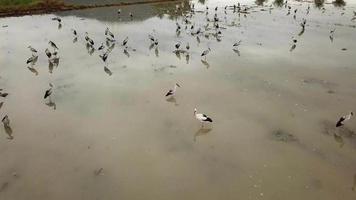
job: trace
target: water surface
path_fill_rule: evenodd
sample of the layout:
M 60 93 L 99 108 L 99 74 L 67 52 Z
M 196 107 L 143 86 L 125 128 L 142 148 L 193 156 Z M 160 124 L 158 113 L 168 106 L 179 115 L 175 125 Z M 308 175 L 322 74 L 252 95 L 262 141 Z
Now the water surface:
M 355 188 L 356 160 L 355 120 L 351 120 L 341 129 L 334 128 L 337 119 L 352 110 L 356 112 L 356 65 L 355 21 L 351 21 L 356 5 L 356 1 L 347 1 L 345 7 L 337 7 L 329 3 L 317 7 L 312 3 L 289 2 L 292 14 L 287 15 L 288 9 L 270 1 L 241 1 L 242 6 L 253 6 L 246 14 L 238 14 L 229 9 L 224 13 L 224 5 L 233 5 L 234 1 L 207 1 L 131 6 L 123 7 L 121 17 L 116 14 L 117 8 L 103 8 L 44 15 L 4 18 L 0 19 L 0 32 L 0 87 L 10 94 L 0 100 L 5 103 L 0 109 L 0 117 L 9 115 L 13 139 L 9 140 L 5 130 L 1 126 L 0 143 L 0 199 L 9 200 L 56 199 L 132 199 L 272 199 L 298 199 L 351 200 L 356 198 Z M 89 55 L 83 35 L 86 31 L 99 47 L 105 40 L 104 31 L 108 26 L 118 41 L 108 58 L 107 67 L 112 74 L 106 73 L 98 50 Z M 212 23 L 204 34 L 191 36 L 190 26 L 194 23 L 194 31 L 207 25 L 206 17 L 213 19 L 215 6 L 219 7 L 217 12 L 222 37 L 216 38 Z M 58 45 L 60 60 L 58 67 L 48 68 L 48 61 L 44 52 L 50 39 Z M 193 115 L 194 108 L 212 117 L 214 123 L 203 128 Z M 39 57 L 33 71 L 29 71 L 26 61 L 31 55 L 28 45 L 37 48 Z M 179 56 L 173 53 L 176 42 L 181 42 L 183 48 L 190 43 L 189 60 L 184 53 Z M 181 85 L 175 98 L 168 101 L 163 96 L 176 82 Z M 190 3 L 195 3 L 195 11 L 186 30 L 182 15 L 189 14 Z M 51 104 L 42 98 L 50 82 L 54 85 Z M 158 48 L 150 48 L 149 34 L 155 35 L 159 41 Z M 58 23 L 50 19 L 56 15 L 62 18 L 62 27 L 58 30 Z M 80 34 L 77 42 L 73 43 L 72 27 Z M 129 36 L 127 53 L 120 42 Z M 239 52 L 233 50 L 232 45 L 242 39 Z M 205 60 L 199 55 L 209 47 L 211 51 Z M 299 35 L 303 18 L 307 19 L 304 33 Z M 182 26 L 181 34 L 176 34 L 176 21 Z M 296 47 L 292 52 L 293 39 L 297 39 Z M 331 42 L 329 32 L 336 29 Z M 293 10 L 298 9 L 295 20 Z M 310 14 L 305 13 L 310 4 Z M 209 14 L 204 12 L 209 5 Z M 129 12 L 135 16 L 130 19 Z

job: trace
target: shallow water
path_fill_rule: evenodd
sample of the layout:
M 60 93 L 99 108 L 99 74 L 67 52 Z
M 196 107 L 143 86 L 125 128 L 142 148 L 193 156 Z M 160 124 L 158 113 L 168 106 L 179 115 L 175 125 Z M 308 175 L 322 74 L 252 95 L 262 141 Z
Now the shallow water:
M 355 118 L 348 122 L 344 128 L 334 129 L 336 119 L 356 108 L 356 53 L 356 22 L 351 20 L 356 1 L 347 1 L 344 9 L 325 3 L 325 11 L 309 3 L 289 2 L 293 9 L 298 8 L 296 19 L 287 14 L 287 8 L 269 7 L 272 2 L 265 2 L 266 7 L 255 7 L 245 16 L 229 10 L 224 14 L 224 4 L 232 5 L 233 1 L 211 1 L 195 4 L 196 12 L 190 20 L 197 27 L 206 25 L 205 5 L 210 5 L 208 18 L 213 19 L 213 7 L 219 5 L 218 14 L 222 33 L 221 42 L 213 37 L 191 36 L 189 28 L 185 30 L 180 13 L 174 13 L 177 4 L 158 4 L 123 7 L 121 18 L 116 15 L 117 8 L 105 8 L 57 13 L 63 20 L 61 30 L 56 22 L 51 20 L 54 15 L 16 17 L 0 19 L 0 33 L 0 89 L 10 94 L 5 98 L 1 97 L 0 117 L 9 115 L 13 138 L 11 141 L 1 123 L 0 146 L 0 200 L 59 199 L 255 199 L 327 199 L 356 199 L 355 185 L 356 159 Z M 104 31 L 108 26 L 118 41 L 108 58 L 108 68 L 113 75 L 106 73 L 98 50 L 89 56 L 83 35 L 87 31 L 98 47 L 105 39 Z M 54 41 L 59 47 L 60 63 L 50 71 L 44 49 L 49 48 L 48 40 Z M 193 115 L 194 107 L 213 118 L 214 123 L 203 128 Z M 26 61 L 31 55 L 27 45 L 37 48 L 39 57 L 34 67 L 38 74 L 27 69 Z M 191 47 L 189 61 L 183 53 L 179 58 L 173 53 L 176 42 L 180 42 L 184 48 L 188 41 Z M 177 82 L 181 85 L 175 98 L 167 101 L 163 96 Z M 54 85 L 51 108 L 43 96 L 50 82 Z M 158 50 L 149 49 L 148 33 L 154 34 L 159 40 Z M 232 50 L 232 44 L 242 39 L 239 49 L 240 56 Z M 199 54 L 209 46 L 212 50 L 205 60 Z M 129 36 L 126 55 L 120 41 Z M 300 37 L 302 17 L 307 19 L 305 31 Z M 80 35 L 74 44 L 71 28 L 75 28 Z M 183 29 L 178 37 L 175 31 L 177 20 Z M 296 48 L 290 52 L 293 37 L 297 39 Z M 332 43 L 329 37 L 330 31 L 336 28 Z M 188 13 L 189 4 L 185 1 L 183 12 Z M 244 1 L 244 5 L 256 5 L 251 1 Z M 311 5 L 310 14 L 306 15 L 307 5 Z M 133 11 L 133 20 L 127 15 Z M 214 29 L 206 32 L 214 33 Z

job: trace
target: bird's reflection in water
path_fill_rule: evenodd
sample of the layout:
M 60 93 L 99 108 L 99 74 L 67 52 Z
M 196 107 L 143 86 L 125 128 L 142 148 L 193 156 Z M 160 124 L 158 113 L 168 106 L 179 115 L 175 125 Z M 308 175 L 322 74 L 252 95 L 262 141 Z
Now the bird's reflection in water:
M 196 142 L 196 138 L 200 136 L 207 135 L 210 131 L 211 133 L 212 128 L 208 128 L 202 127 L 194 134 L 194 138 L 193 141 Z
M 343 136 L 337 135 L 339 134 L 334 133 L 334 138 L 336 142 L 340 144 L 340 148 L 342 148 L 344 145 L 344 141 L 342 137 Z
M 174 52 L 177 58 L 180 59 L 181 59 L 180 51 L 179 50 L 175 50 Z
M 79 38 L 75 37 L 72 42 L 75 43 L 79 40 L 77 39 Z
M 190 56 L 190 54 L 188 52 L 186 55 L 186 64 L 189 64 Z
M 168 102 L 172 103 L 176 106 L 180 105 L 178 104 L 176 98 L 173 96 L 172 96 L 167 99 L 165 100 Z
M 155 53 L 156 57 L 159 57 L 159 51 L 157 46 L 155 49 Z
M 123 52 L 127 57 L 130 57 L 130 54 L 129 53 L 125 48 Z
M 206 66 L 206 68 L 209 68 L 210 67 L 209 63 L 205 60 L 202 59 L 201 61 L 204 66 Z
M 149 46 L 149 50 L 152 50 L 154 48 L 155 44 L 153 43 Z
M 11 125 L 4 124 L 4 127 L 5 131 L 8 136 L 7 140 L 8 139 L 11 140 L 15 138 L 12 136 L 12 132 L 13 132 L 11 127 L 9 126 Z
M 39 74 L 37 70 L 33 67 L 28 67 L 29 70 L 37 76 Z
M 47 103 L 44 103 L 49 107 L 54 109 L 52 110 L 56 110 L 56 103 L 50 99 Z
M 110 76 L 113 74 L 109 68 L 105 66 L 104 65 L 104 69 L 105 73 L 106 73 Z
M 233 48 L 234 53 L 236 53 L 239 57 L 240 55 L 240 51 L 239 50 L 235 48 L 234 50 Z
M 48 69 L 49 69 L 49 73 L 52 73 L 54 68 L 54 63 L 49 60 Z
M 198 43 L 199 45 L 200 43 L 200 39 L 198 35 L 196 38 L 196 39 Z
M 356 174 L 354 174 L 353 179 L 353 184 L 352 191 L 355 191 L 356 187 Z

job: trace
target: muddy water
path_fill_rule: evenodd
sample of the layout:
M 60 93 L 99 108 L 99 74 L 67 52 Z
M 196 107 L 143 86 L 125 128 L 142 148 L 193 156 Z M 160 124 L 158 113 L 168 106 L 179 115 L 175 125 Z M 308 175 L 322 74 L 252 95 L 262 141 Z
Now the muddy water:
M 354 118 L 341 129 L 334 129 L 336 119 L 352 110 L 356 111 L 355 21 L 351 21 L 356 2 L 350 1 L 342 8 L 324 4 L 325 10 L 306 3 L 290 2 L 293 10 L 298 9 L 295 20 L 285 7 L 269 9 L 270 2 L 263 2 L 268 7 L 255 7 L 245 16 L 228 11 L 224 14 L 223 7 L 232 1 L 208 1 L 203 4 L 195 2 L 197 11 L 205 11 L 205 6 L 210 5 L 208 18 L 213 19 L 212 6 L 219 6 L 218 13 L 222 34 L 220 42 L 213 36 L 196 38 L 183 28 L 179 37 L 176 33 L 175 19 L 182 25 L 182 17 L 174 12 L 176 4 L 161 4 L 124 7 L 122 17 L 116 16 L 116 8 L 107 8 L 59 13 L 63 20 L 61 30 L 56 22 L 50 20 L 54 15 L 32 16 L 0 19 L 0 32 L 0 89 L 10 94 L 5 98 L 1 97 L 0 117 L 9 116 L 13 139 L 11 141 L 1 123 L 0 146 L 0 199 L 8 200 L 35 199 L 264 199 L 346 199 L 355 199 L 356 147 Z M 105 40 L 104 31 L 107 26 L 119 40 L 108 59 L 108 68 L 113 75 L 106 73 L 98 51 L 89 56 L 83 35 L 87 31 L 97 47 Z M 50 39 L 59 47 L 60 64 L 49 72 L 48 63 L 44 50 Z M 200 123 L 193 118 L 194 107 L 213 118 L 214 123 L 202 129 Z M 191 47 L 189 61 L 183 54 L 178 57 L 173 53 L 174 44 L 181 41 L 183 48 L 188 41 Z M 31 55 L 28 44 L 40 51 L 38 61 L 34 66 L 36 73 L 27 68 L 26 61 Z M 207 24 L 205 13 L 197 12 L 190 20 L 197 27 Z M 177 82 L 181 85 L 175 98 L 167 101 L 163 96 Z M 49 83 L 54 84 L 51 108 L 43 97 Z M 159 40 L 158 50 L 149 49 L 148 33 L 154 34 Z M 128 49 L 126 55 L 120 41 L 129 36 Z M 232 50 L 232 43 L 242 40 L 238 54 Z M 80 35 L 74 44 L 70 28 L 75 28 Z M 209 47 L 211 51 L 205 61 L 199 54 Z M 307 19 L 304 33 L 300 36 L 302 17 Z M 293 37 L 297 39 L 296 48 L 290 52 Z M 333 43 L 328 36 L 335 27 Z M 126 15 L 131 11 L 135 14 L 132 20 Z M 242 4 L 254 6 L 255 2 L 247 1 Z M 311 5 L 310 14 L 306 15 L 307 5 Z M 186 3 L 183 10 L 188 13 Z

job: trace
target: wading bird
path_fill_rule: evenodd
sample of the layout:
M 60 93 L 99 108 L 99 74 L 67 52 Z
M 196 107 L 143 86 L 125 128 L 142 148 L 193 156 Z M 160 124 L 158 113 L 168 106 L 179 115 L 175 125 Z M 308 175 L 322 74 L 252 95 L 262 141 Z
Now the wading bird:
M 170 96 L 174 96 L 176 92 L 178 86 L 179 87 L 181 86 L 177 83 L 176 83 L 173 89 L 172 89 L 167 92 L 165 96 L 167 97 Z
M 203 124 L 209 122 L 213 122 L 213 120 L 211 118 L 204 114 L 197 113 L 197 109 L 195 107 L 194 112 L 194 114 L 197 120 L 201 122 L 202 123 L 202 127 L 205 125 Z
M 337 127 L 343 126 L 346 121 L 350 120 L 353 115 L 353 112 L 351 112 L 347 115 L 343 116 L 337 121 L 336 126 Z

